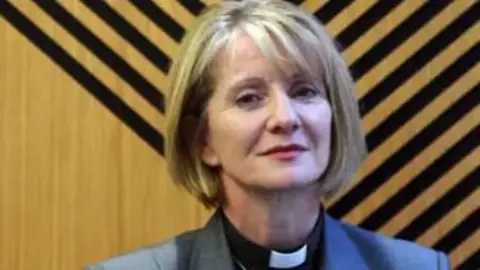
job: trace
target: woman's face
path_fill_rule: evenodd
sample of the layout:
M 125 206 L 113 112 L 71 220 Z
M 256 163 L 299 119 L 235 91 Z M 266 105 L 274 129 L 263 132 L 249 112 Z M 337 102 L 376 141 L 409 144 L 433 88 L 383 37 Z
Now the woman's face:
M 232 59 L 230 51 L 223 51 L 217 57 L 214 92 L 207 107 L 208 125 L 205 133 L 202 155 L 203 161 L 213 167 L 217 167 L 223 182 L 232 181 L 242 186 L 265 190 L 280 190 L 304 186 L 313 182 L 325 171 L 330 155 L 331 108 L 325 96 L 325 89 L 317 89 L 292 67 L 284 66 L 282 73 L 273 67 L 255 45 L 248 35 L 242 33 L 237 40 Z

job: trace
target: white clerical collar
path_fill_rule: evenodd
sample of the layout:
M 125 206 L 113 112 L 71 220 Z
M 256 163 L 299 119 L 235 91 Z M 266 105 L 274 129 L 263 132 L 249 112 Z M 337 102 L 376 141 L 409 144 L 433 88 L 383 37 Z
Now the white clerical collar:
M 296 251 L 289 253 L 283 253 L 275 251 L 271 251 L 269 262 L 269 267 L 280 269 L 286 269 L 295 267 L 300 265 L 304 263 L 307 259 L 307 246 L 306 244 Z

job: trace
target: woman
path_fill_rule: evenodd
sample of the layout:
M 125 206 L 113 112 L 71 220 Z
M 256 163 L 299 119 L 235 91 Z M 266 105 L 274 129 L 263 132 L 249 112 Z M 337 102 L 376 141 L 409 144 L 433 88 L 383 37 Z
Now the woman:
M 91 269 L 105 269 L 109 270 L 132 269 L 140 270 L 155 269 L 195 270 L 234 269 L 448 269 L 448 262 L 445 254 L 403 241 L 392 239 L 333 220 L 322 208 L 321 199 L 331 197 L 347 184 L 365 156 L 366 148 L 356 101 L 353 94 L 353 83 L 347 67 L 331 38 L 324 29 L 314 18 L 287 2 L 259 0 L 225 2 L 203 14 L 198 25 L 184 39 L 181 56 L 172 70 L 167 133 L 167 162 L 172 178 L 199 199 L 205 206 L 218 209 L 205 228 L 185 233 L 155 247 L 144 248 L 99 264 Z

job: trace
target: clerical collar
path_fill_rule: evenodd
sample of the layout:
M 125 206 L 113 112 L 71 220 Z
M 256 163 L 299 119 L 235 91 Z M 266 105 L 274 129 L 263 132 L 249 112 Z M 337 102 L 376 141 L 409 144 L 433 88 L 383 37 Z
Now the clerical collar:
M 225 214 L 221 210 L 226 237 L 234 259 L 239 261 L 241 265 L 248 269 L 314 269 L 316 264 L 320 263 L 321 257 L 321 253 L 322 223 L 322 212 L 319 216 L 312 231 L 309 235 L 306 242 L 301 246 L 293 250 L 282 250 L 280 251 L 270 250 L 260 246 L 243 237 L 228 219 Z

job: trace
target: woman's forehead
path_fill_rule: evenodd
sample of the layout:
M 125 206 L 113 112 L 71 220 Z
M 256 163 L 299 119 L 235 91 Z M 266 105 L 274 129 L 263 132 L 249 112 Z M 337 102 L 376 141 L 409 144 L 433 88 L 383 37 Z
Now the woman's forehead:
M 218 53 L 215 62 L 216 70 L 216 74 L 221 76 L 237 74 L 239 76 L 244 76 L 258 74 L 274 73 L 290 77 L 297 73 L 301 73 L 302 67 L 301 68 L 296 60 L 284 49 L 276 44 L 265 49 L 273 51 L 262 51 L 259 47 L 249 35 L 245 33 L 242 33 L 232 42 Z

